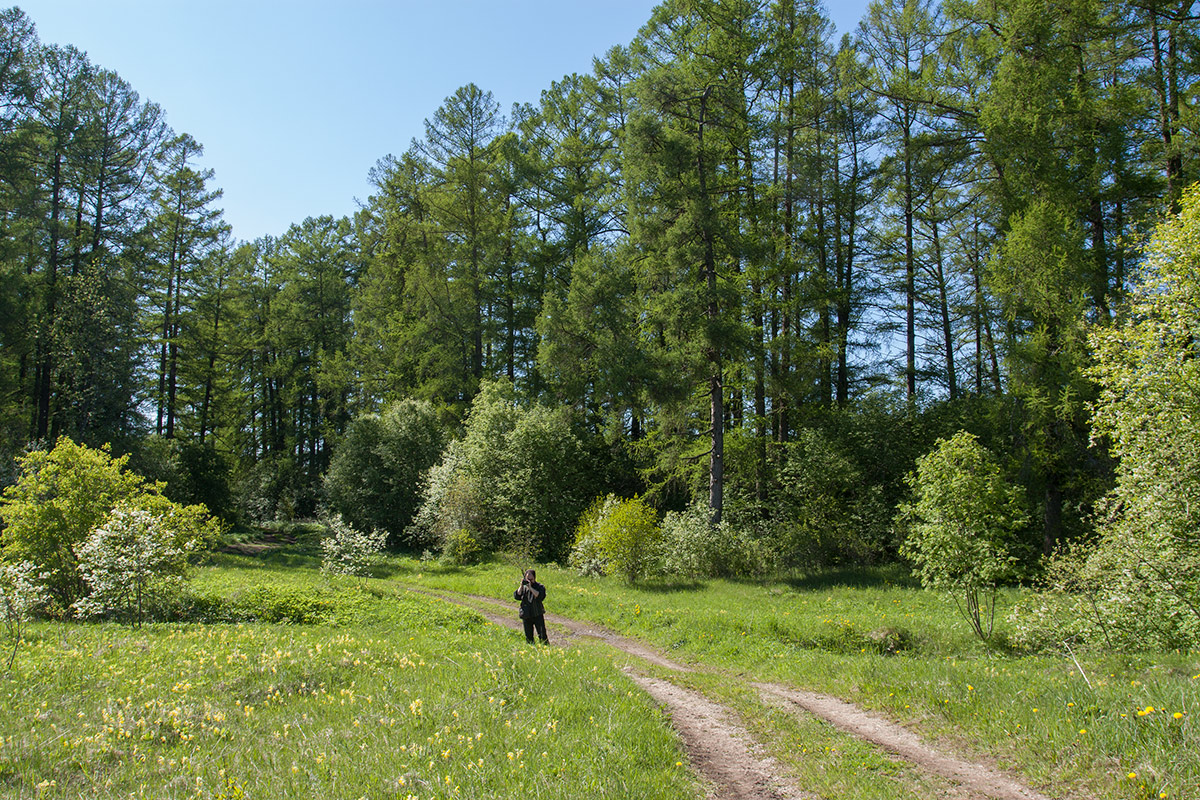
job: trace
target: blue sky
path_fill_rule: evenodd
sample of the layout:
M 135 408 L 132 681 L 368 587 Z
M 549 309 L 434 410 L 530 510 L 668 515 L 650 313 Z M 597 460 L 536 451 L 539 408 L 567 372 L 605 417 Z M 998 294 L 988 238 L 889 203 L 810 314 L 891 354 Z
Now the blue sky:
M 566 74 L 590 71 L 593 57 L 618 44 L 629 44 L 656 4 L 653 0 L 425 0 L 323 0 L 29 0 L 17 3 L 36 24 L 42 42 L 76 45 L 98 65 L 118 72 L 141 96 L 162 105 L 174 130 L 189 133 L 206 148 L 202 165 L 215 170 L 214 186 L 225 190 L 221 205 L 239 240 L 280 234 L 307 216 L 352 214 L 370 192 L 368 171 L 383 155 L 401 153 L 424 132 L 423 123 L 456 88 L 471 82 L 492 93 L 506 112 L 514 102 L 536 102 L 542 90 Z M 852 29 L 865 11 L 866 0 L 828 4 L 839 33 Z

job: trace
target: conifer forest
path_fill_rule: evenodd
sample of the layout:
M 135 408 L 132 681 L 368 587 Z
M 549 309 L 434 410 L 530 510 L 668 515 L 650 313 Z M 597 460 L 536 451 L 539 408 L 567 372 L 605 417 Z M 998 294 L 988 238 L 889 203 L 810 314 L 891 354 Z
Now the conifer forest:
M 874 0 L 858 28 L 839 37 L 817 0 L 664 0 L 631 43 L 611 47 L 588 74 L 566 75 L 526 102 L 502 109 L 479 77 L 428 111 L 424 135 L 378 158 L 370 195 L 351 218 L 311 217 L 258 241 L 240 241 L 222 218 L 219 176 L 198 166 L 204 144 L 167 125 L 164 110 L 71 44 L 40 41 L 34 21 L 16 7 L 0 12 L 0 485 L 16 481 L 18 456 L 66 438 L 121 455 L 179 502 L 202 502 L 227 521 L 295 520 L 340 507 L 349 521 L 388 530 L 391 547 L 439 550 L 463 545 L 566 561 L 580 516 L 597 497 L 640 498 L 657 513 L 701 507 L 715 531 L 768 548 L 777 569 L 891 561 L 904 556 L 905 508 L 922 482 L 919 459 L 966 430 L 1014 494 L 1014 557 L 1028 575 L 1061 546 L 1170 523 L 1171 563 L 1200 565 L 1193 513 L 1170 504 L 1200 489 L 1193 375 L 1200 255 L 1191 185 L 1199 176 L 1200 25 L 1192 0 Z

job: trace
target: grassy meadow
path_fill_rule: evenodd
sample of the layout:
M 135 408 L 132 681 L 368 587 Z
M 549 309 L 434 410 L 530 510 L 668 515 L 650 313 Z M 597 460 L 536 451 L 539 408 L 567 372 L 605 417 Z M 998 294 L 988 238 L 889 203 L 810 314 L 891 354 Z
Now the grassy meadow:
M 408 590 L 408 586 L 511 598 L 520 565 L 500 561 L 464 569 L 396 557 L 367 579 L 329 578 L 302 544 L 257 556 L 221 555 L 194 576 L 192 621 L 132 628 L 113 624 L 35 623 L 0 688 L 0 796 L 8 798 L 579 798 L 694 798 L 702 794 L 661 714 L 619 669 L 632 659 L 582 639 L 572 649 L 528 647 L 520 634 L 488 624 L 478 614 Z M 551 566 L 539 566 L 550 612 L 594 621 L 646 639 L 673 657 L 704 669 L 672 677 L 735 707 L 749 727 L 810 791 L 827 798 L 923 798 L 942 794 L 940 782 L 821 722 L 792 716 L 762 702 L 747 683 L 765 679 L 832 693 L 906 723 L 934 742 L 1019 774 L 1052 798 L 1200 798 L 1200 660 L 1186 654 L 1017 656 L 982 647 L 944 600 L 915 588 L 901 571 L 866 570 L 788 581 L 629 585 L 615 578 L 588 578 Z
M 778 743 L 777 757 L 796 768 L 802 784 L 830 797 L 932 797 L 913 786 L 913 776 L 847 736 L 833 734 L 821 726 L 802 725 L 764 705 L 729 674 L 828 692 L 906 723 L 931 741 L 1020 774 L 1051 797 L 1144 798 L 1200 798 L 1200 657 L 1183 653 L 1016 655 L 985 647 L 970 632 L 950 601 L 919 589 L 900 569 L 860 570 L 786 581 L 707 581 L 695 584 L 650 584 L 633 588 L 619 579 L 582 577 L 572 571 L 543 567 L 538 576 L 549 586 L 548 611 L 598 622 L 652 642 L 674 658 L 717 669 L 719 674 L 686 679 L 739 707 L 766 741 Z M 501 597 L 510 596 L 517 568 L 503 563 L 458 570 L 410 561 L 406 582 Z M 999 634 L 1013 593 L 1003 598 L 997 625 Z
M 212 596 L 249 597 L 265 615 L 306 622 L 156 624 L 137 629 L 107 624 L 37 623 L 9 674 L 0 678 L 0 796 L 8 798 L 466 798 L 693 797 L 698 793 L 679 746 L 654 707 L 603 653 L 588 649 L 528 648 L 523 638 L 489 624 L 475 613 L 405 591 L 395 580 L 330 580 L 311 567 L 265 565 L 246 558 L 225 558 L 220 566 L 201 570 L 195 588 Z

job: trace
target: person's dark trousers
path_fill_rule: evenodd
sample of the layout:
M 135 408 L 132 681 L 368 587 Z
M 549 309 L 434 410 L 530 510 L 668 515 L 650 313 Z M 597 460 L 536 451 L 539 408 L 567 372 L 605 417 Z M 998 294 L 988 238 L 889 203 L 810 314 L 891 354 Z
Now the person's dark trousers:
M 535 627 L 538 636 L 542 642 L 548 644 L 548 636 L 544 617 L 539 617 L 533 618 L 527 617 L 523 619 L 525 633 L 528 643 L 534 643 L 534 637 Z

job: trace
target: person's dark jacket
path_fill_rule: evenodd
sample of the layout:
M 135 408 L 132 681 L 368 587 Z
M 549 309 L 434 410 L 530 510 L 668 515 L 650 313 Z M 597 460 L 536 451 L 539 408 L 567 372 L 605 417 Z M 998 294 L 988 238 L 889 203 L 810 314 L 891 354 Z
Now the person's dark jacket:
M 514 599 L 521 602 L 519 616 L 523 619 L 533 619 L 544 617 L 544 610 L 543 601 L 546 595 L 546 587 L 536 581 L 529 582 L 523 581 L 520 587 L 514 591 Z

